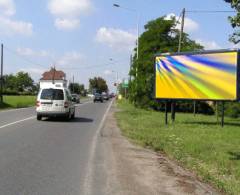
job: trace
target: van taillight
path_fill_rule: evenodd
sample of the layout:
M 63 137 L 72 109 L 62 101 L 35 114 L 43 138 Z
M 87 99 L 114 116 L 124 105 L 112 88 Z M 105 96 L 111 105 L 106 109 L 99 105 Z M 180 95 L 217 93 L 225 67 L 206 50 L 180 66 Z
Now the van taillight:
M 40 105 L 40 101 L 37 101 L 36 103 L 36 107 L 39 107 Z
M 64 108 L 68 108 L 69 106 L 68 102 L 65 102 L 64 104 Z

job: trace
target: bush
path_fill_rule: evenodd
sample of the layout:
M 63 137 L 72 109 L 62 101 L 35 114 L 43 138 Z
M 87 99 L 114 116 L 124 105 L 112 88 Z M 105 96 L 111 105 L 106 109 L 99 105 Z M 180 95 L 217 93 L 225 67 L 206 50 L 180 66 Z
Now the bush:
M 194 109 L 194 106 L 193 101 L 177 101 L 175 105 L 175 111 L 178 112 L 188 113 L 192 113 Z M 210 115 L 214 114 L 214 111 L 212 107 L 206 102 L 197 101 L 196 104 L 196 113 L 206 114 Z M 152 104 L 154 110 L 165 111 L 165 102 L 161 101 L 160 102 Z M 170 107 L 171 102 L 168 102 L 168 112 L 172 111 L 171 110 L 171 105 Z
M 3 91 L 3 95 L 18 95 L 18 91 L 16 90 L 8 89 L 4 89 Z
M 240 103 L 236 102 L 230 102 L 226 104 L 225 107 L 225 115 L 230 117 L 232 118 L 236 118 L 240 116 Z

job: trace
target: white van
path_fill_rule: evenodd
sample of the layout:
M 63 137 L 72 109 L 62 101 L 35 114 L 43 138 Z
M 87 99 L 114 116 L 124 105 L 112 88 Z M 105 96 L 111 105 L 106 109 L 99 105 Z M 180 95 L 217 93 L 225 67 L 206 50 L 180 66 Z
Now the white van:
M 43 116 L 44 117 L 64 117 L 69 120 L 74 118 L 75 116 L 75 106 L 73 101 L 72 103 L 72 98 L 71 94 L 67 88 L 64 88 L 51 87 L 47 88 L 40 89 L 37 99 L 36 105 L 37 119 L 37 120 L 41 120 Z

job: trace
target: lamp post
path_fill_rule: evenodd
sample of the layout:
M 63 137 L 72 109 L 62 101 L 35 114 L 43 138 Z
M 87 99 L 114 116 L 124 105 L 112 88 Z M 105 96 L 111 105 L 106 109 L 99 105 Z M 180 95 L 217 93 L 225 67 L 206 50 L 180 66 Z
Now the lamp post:
M 137 52 L 136 56 L 137 54 L 137 60 L 139 56 L 139 43 L 140 29 L 139 31 L 140 21 L 141 16 L 140 12 L 137 11 L 137 10 L 121 6 L 122 5 L 117 4 L 113 4 L 113 6 L 117 8 L 121 8 L 132 12 L 137 13 Z
M 137 51 L 136 53 L 137 63 L 138 65 L 139 54 L 139 43 L 140 31 L 139 29 L 140 25 L 141 13 L 135 9 L 131 9 L 131 8 L 124 7 L 118 4 L 113 4 L 113 6 L 117 8 L 121 8 L 135 13 L 137 14 L 137 42 L 136 40 L 137 44 Z M 136 68 L 135 79 L 136 77 L 136 89 L 138 85 L 137 83 L 138 81 L 137 82 L 138 72 L 138 66 Z
M 112 73 L 116 73 L 116 79 L 115 77 L 116 81 L 116 83 L 115 81 L 116 85 L 116 96 L 118 93 L 118 71 L 114 70 L 112 70 Z M 114 64 L 117 62 L 113 59 L 111 58 L 108 60 L 110 61 Z
M 116 86 L 116 95 L 118 95 L 118 72 L 113 70 L 112 69 L 112 73 L 116 73 L 116 84 L 115 82 Z

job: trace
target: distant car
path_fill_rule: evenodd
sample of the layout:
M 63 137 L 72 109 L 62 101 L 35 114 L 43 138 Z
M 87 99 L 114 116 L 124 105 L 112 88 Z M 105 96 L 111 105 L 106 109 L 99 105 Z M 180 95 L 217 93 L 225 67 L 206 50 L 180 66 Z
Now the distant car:
M 102 93 L 103 100 L 109 100 L 109 95 L 108 94 L 104 92 L 105 93 Z
M 80 96 L 77 94 L 72 94 L 72 101 L 76 103 L 80 103 Z
M 109 96 L 110 98 L 114 98 L 115 96 L 114 92 L 113 94 L 112 92 Z
M 44 88 L 40 89 L 37 99 L 36 105 L 37 119 L 37 120 L 41 120 L 43 116 L 44 117 L 55 117 L 62 116 L 66 118 L 66 119 L 70 119 L 75 117 L 75 106 L 73 102 L 72 101 L 72 97 L 68 89 L 66 88 L 60 88 L 56 87 L 54 88 Z
M 94 103 L 98 101 L 103 102 L 103 98 L 101 94 L 99 93 L 95 93 L 93 101 L 94 101 Z
M 92 94 L 87 94 L 88 97 L 93 98 L 94 98 L 94 95 Z

